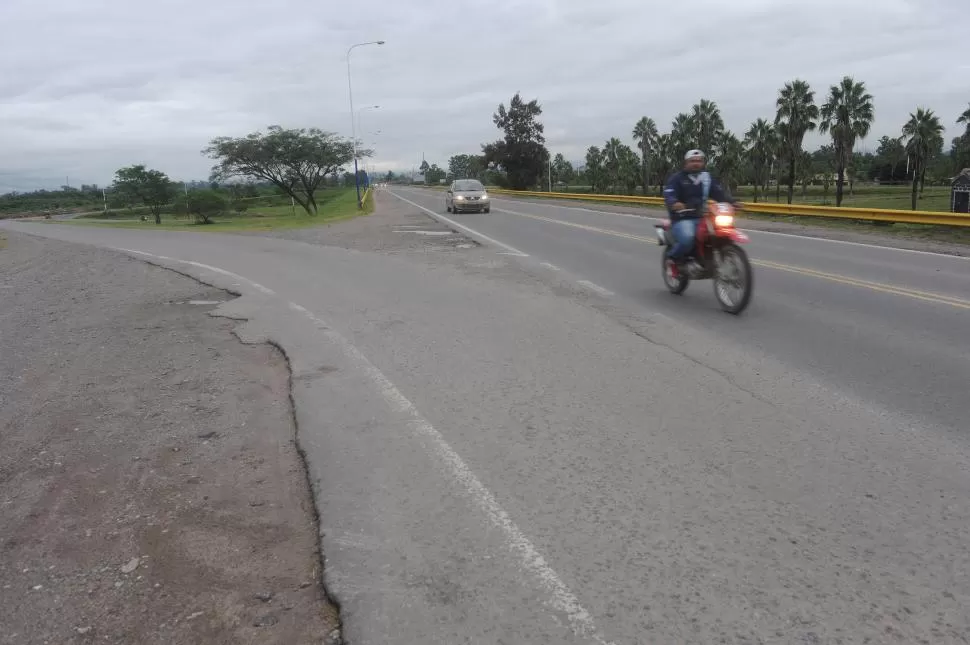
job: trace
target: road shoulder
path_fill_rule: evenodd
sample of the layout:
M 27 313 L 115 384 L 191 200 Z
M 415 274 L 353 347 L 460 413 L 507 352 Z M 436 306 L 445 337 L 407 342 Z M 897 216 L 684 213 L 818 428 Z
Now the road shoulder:
M 1 482 L 0 565 L 0 642 L 261 643 L 320 643 L 339 636 L 336 611 L 323 594 L 312 500 L 297 447 L 289 396 L 289 376 L 284 356 L 268 345 L 244 345 L 231 335 L 234 323 L 206 315 L 230 295 L 182 276 L 107 251 L 11 233 L 0 255 L 0 285 L 4 303 L 0 316 L 0 350 L 4 358 L 0 381 Z

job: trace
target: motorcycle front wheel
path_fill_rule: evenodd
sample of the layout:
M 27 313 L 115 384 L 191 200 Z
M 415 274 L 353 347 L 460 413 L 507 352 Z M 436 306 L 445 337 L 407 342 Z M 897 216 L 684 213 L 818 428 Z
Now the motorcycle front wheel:
M 730 244 L 720 249 L 720 259 L 716 268 L 713 282 L 715 295 L 723 310 L 734 315 L 740 314 L 749 304 L 752 296 L 753 286 L 753 277 L 751 264 L 744 249 L 735 244 Z
M 662 258 L 662 267 L 664 283 L 670 292 L 675 295 L 680 295 L 688 288 L 690 280 L 688 276 L 682 272 L 678 277 L 674 277 L 671 268 L 668 264 L 665 252 Z

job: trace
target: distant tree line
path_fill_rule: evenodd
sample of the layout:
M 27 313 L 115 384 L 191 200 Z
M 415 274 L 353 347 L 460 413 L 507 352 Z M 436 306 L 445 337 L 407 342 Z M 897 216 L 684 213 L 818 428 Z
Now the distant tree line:
M 173 180 L 163 172 L 139 164 L 118 169 L 111 187 L 84 186 L 80 189 L 64 187 L 59 191 L 40 191 L 0 195 L 0 213 L 18 213 L 81 208 L 98 209 L 142 208 L 153 217 L 156 224 L 160 223 L 163 211 L 194 217 L 198 223 L 207 224 L 212 217 L 231 211 L 242 212 L 248 208 L 246 200 L 269 194 L 285 196 L 297 204 L 309 215 L 316 215 L 318 210 L 316 195 L 323 187 L 354 184 L 355 176 L 343 168 L 353 162 L 353 141 L 318 129 L 287 129 L 271 125 L 266 132 L 255 132 L 241 138 L 221 137 L 212 140 L 202 152 L 215 162 L 209 183 L 192 182 L 191 186 Z M 371 157 L 371 150 L 357 148 L 358 158 Z M 365 184 L 368 176 L 362 169 L 359 175 Z
M 790 204 L 799 185 L 804 196 L 809 185 L 821 184 L 826 192 L 834 184 L 836 205 L 842 206 L 846 186 L 851 194 L 856 181 L 910 184 L 913 210 L 926 183 L 946 183 L 963 168 L 970 167 L 970 107 L 955 118 L 962 131 L 945 151 L 944 127 L 940 117 L 931 110 L 919 106 L 901 126 L 898 137 L 881 136 L 875 152 L 859 152 L 859 142 L 869 134 L 874 118 L 874 100 L 864 83 L 847 76 L 831 87 L 820 104 L 808 82 L 796 78 L 779 89 L 773 117 L 755 119 L 741 137 L 727 130 L 716 102 L 705 98 L 673 119 L 668 133 L 661 133 L 653 119 L 645 116 L 636 121 L 631 133 L 633 146 L 614 136 L 600 146 L 590 146 L 578 169 L 560 154 L 550 159 L 539 118 L 543 111 L 537 100 L 525 102 L 517 92 L 508 105 L 500 104 L 492 122 L 504 133 L 503 139 L 482 145 L 480 155 L 462 154 L 451 157 L 445 178 L 475 178 L 512 189 L 545 188 L 551 183 L 557 185 L 580 183 L 589 186 L 593 192 L 651 194 L 654 186 L 658 195 L 666 178 L 681 165 L 686 151 L 698 147 L 707 153 L 710 167 L 734 190 L 740 185 L 753 186 L 755 202 L 764 197 L 773 184 L 778 200 L 783 186 Z M 828 135 L 831 142 L 811 152 L 803 149 L 805 134 L 815 131 Z

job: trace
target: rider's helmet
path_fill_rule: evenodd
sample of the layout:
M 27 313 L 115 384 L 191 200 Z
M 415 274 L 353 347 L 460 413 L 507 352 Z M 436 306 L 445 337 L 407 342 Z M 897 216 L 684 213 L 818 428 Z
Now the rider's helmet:
M 704 169 L 706 157 L 703 151 L 698 149 L 692 149 L 685 154 L 684 169 L 691 173 L 699 173 Z

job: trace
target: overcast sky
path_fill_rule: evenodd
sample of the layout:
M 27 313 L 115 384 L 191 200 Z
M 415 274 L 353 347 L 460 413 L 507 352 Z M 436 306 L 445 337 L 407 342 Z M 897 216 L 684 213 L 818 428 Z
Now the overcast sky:
M 548 147 L 572 160 L 582 159 L 586 148 L 616 135 L 628 142 L 636 118 L 651 115 L 665 131 L 674 115 L 704 97 L 718 102 L 728 128 L 741 134 L 756 117 L 772 117 L 778 88 L 796 76 L 809 81 L 822 102 L 829 86 L 847 74 L 864 81 L 875 98 L 876 124 L 863 149 L 884 134 L 897 135 L 909 112 L 922 105 L 937 111 L 952 137 L 957 131 L 955 120 L 970 102 L 970 61 L 958 50 L 967 32 L 968 0 L 593 0 L 312 0 L 0 0 L 0 192 L 70 184 L 109 183 L 116 168 L 142 162 L 180 179 L 205 179 L 212 164 L 198 152 L 212 136 L 245 134 L 274 123 L 289 127 L 315 126 L 350 136 L 346 50 L 353 43 L 383 39 L 386 45 L 355 48 L 352 58 L 355 105 L 381 105 L 362 113 L 360 139 L 377 151 L 373 163 L 380 169 L 409 169 L 423 157 L 444 166 L 451 154 L 479 151 L 481 143 L 500 137 L 490 118 L 496 107 L 517 91 L 542 103 Z

